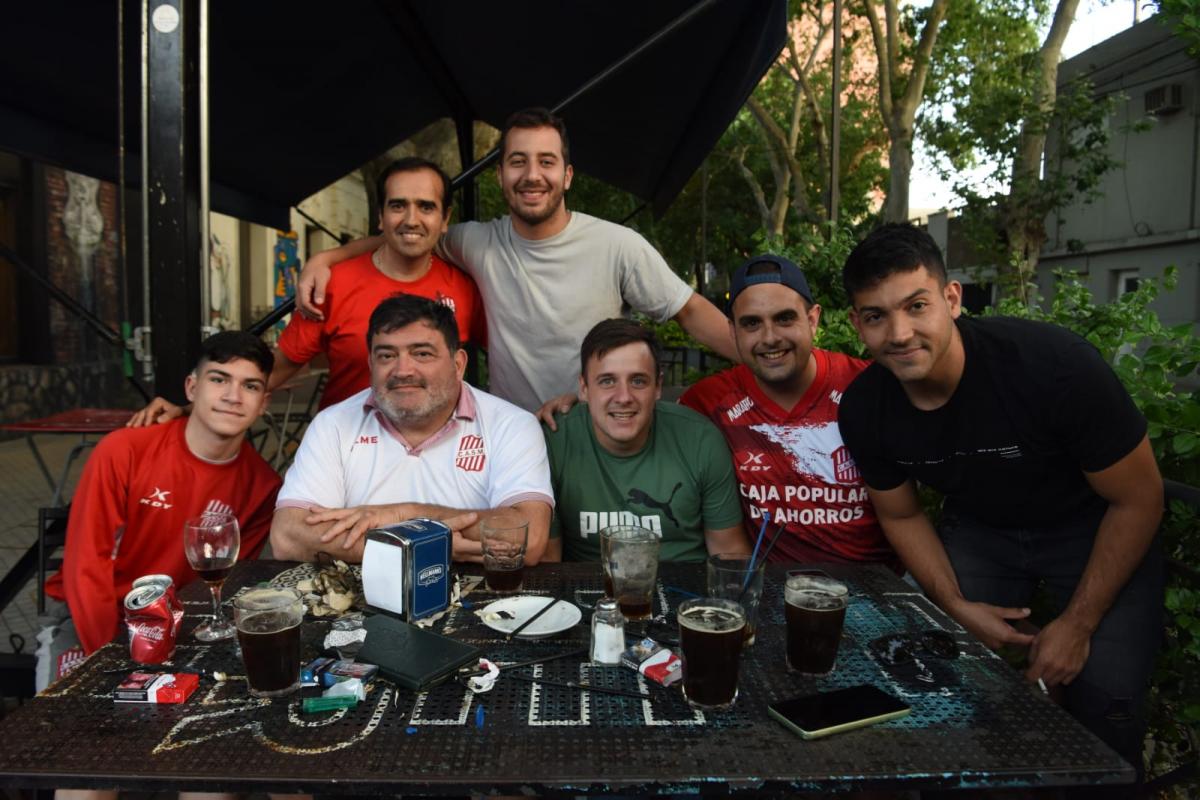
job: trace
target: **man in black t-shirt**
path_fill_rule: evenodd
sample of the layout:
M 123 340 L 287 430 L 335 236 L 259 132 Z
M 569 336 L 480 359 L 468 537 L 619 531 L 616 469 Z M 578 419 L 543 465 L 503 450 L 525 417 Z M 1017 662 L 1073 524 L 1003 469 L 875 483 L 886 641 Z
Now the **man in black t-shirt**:
M 843 274 L 854 325 L 876 361 L 847 388 L 838 413 L 840 430 L 863 476 L 887 539 L 931 598 L 988 646 L 1029 645 L 1028 680 L 1063 686 L 1066 705 L 1073 714 L 1141 770 L 1143 700 L 1162 632 L 1163 566 L 1155 535 L 1162 511 L 1162 481 L 1146 434 L 1147 424 L 1107 363 L 1087 341 L 1057 326 L 1009 318 L 962 318 L 960 283 L 948 281 L 939 249 L 927 234 L 910 225 L 888 225 L 874 231 L 849 256 Z M 1016 631 L 1008 622 L 1026 617 L 1031 593 L 1041 582 L 1055 602 L 1057 615 L 1034 636 Z M 944 524 L 936 534 L 917 501 L 916 482 L 934 487 L 945 495 Z

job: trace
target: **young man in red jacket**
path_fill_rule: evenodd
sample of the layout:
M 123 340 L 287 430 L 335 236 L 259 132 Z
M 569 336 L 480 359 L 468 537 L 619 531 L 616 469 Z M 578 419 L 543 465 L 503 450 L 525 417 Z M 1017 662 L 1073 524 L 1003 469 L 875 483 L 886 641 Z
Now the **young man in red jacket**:
M 236 514 L 241 532 L 240 558 L 256 558 L 268 536 L 280 478 L 245 439 L 246 432 L 263 411 L 268 398 L 267 381 L 274 363 L 270 351 L 258 338 L 243 332 L 220 332 L 204 341 L 199 362 L 184 384 L 193 413 L 164 425 L 117 430 L 101 440 L 86 464 L 72 503 L 63 568 L 46 582 L 47 595 L 67 603 L 71 617 L 39 634 L 38 690 L 61 675 L 83 657 L 112 640 L 122 624 L 122 602 L 134 579 L 149 574 L 168 574 L 179 587 L 197 578 L 183 552 L 182 532 L 185 519 L 210 511 Z

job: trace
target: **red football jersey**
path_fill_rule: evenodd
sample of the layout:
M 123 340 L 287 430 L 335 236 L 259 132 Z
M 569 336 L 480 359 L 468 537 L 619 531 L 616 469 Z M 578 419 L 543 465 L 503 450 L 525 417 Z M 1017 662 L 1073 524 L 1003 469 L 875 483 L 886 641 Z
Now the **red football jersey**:
M 326 292 L 325 321 L 313 321 L 296 312 L 277 341 L 281 352 L 293 362 L 304 364 L 323 351 L 329 357 L 329 379 L 318 406 L 323 409 L 356 393 L 370 385 L 370 374 L 366 336 L 370 316 L 380 302 L 400 292 L 426 297 L 446 305 L 455 313 L 461 341 L 486 347 L 486 321 L 481 297 L 473 279 L 433 254 L 430 271 L 414 282 L 397 281 L 383 274 L 374 265 L 371 252 L 334 265 Z
M 769 532 L 785 521 L 788 528 L 772 553 L 772 560 L 807 562 L 885 562 L 894 567 L 898 560 L 883 535 L 855 462 L 843 442 L 837 424 L 838 405 L 846 387 L 868 363 L 839 353 L 813 350 L 817 373 L 809 389 L 791 411 L 783 410 L 760 390 L 752 373 L 744 364 L 707 378 L 690 387 L 679 401 L 709 417 L 722 431 L 733 454 L 744 513 L 756 534 L 765 510 L 770 512 Z

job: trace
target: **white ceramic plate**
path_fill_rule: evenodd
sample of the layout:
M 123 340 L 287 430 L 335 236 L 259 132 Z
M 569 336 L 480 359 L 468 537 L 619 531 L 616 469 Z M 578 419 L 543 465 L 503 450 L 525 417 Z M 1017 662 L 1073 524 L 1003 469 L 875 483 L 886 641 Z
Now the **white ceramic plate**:
M 484 616 L 504 611 L 513 615 L 513 619 L 483 619 L 485 625 L 503 634 L 508 634 L 515 630 L 528 619 L 539 612 L 550 602 L 551 598 L 533 595 L 521 595 L 499 599 L 489 604 L 481 610 Z M 545 612 L 519 634 L 516 638 L 541 638 L 563 632 L 578 624 L 582 618 L 582 612 L 578 607 L 566 600 L 559 600 L 556 605 Z

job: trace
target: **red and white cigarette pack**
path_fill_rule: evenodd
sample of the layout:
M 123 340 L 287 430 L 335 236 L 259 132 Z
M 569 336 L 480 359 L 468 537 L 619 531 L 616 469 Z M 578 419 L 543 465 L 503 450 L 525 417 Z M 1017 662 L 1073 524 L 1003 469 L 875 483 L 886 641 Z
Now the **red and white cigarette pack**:
M 176 704 L 185 702 L 199 686 L 199 675 L 192 673 L 132 672 L 114 691 L 113 696 L 115 703 L 147 703 Z
M 649 638 L 645 638 L 626 649 L 622 655 L 622 664 L 637 671 L 648 678 L 664 686 L 668 686 L 682 678 L 682 660 L 668 648 Z

